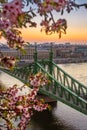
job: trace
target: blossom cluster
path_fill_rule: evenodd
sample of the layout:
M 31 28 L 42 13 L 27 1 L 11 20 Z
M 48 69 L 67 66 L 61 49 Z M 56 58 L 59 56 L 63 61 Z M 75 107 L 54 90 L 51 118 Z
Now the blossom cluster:
M 30 86 L 45 86 L 46 84 L 50 84 L 49 83 L 48 77 L 47 79 L 46 76 L 41 72 L 40 72 L 35 75 L 33 75 L 29 76 Z
M 17 30 L 8 30 L 6 33 L 6 39 L 8 40 L 7 43 L 8 44 L 10 48 L 12 48 L 16 47 L 18 49 L 22 48 L 24 41 L 20 35 L 17 35 L 21 32 Z M 20 44 L 19 45 L 19 43 L 20 43 Z
M 48 108 L 48 104 L 45 104 L 42 100 L 38 100 L 37 97 L 37 92 L 39 91 L 39 87 L 40 85 L 42 86 L 47 84 L 47 77 L 45 80 L 45 76 L 41 76 L 44 75 L 40 73 L 33 76 L 33 79 L 30 77 L 30 85 L 34 85 L 32 91 L 30 93 L 21 95 L 18 94 L 19 91 L 23 91 L 22 90 L 25 86 L 20 87 L 22 88 L 17 88 L 17 85 L 12 86 L 14 87 L 8 88 L 9 89 L 2 91 L 1 89 L 0 92 L 0 118 L 4 120 L 5 121 L 5 125 L 2 127 L 6 126 L 8 128 L 6 129 L 13 130 L 25 130 L 28 123 L 29 124 L 31 119 L 31 115 L 32 116 L 34 111 L 39 111 L 39 112 L 47 109 Z M 15 121 L 15 120 L 19 120 L 17 126 L 13 125 L 12 121 L 16 122 Z M 36 84 L 33 84 L 34 82 L 32 84 L 32 82 L 34 79 L 35 83 Z M 36 80 L 37 78 L 37 81 L 35 81 Z
M 21 14 L 22 16 L 24 12 L 22 11 L 23 5 L 21 0 L 15 0 L 13 1 L 8 3 L 4 3 L 2 6 L 2 9 L 0 13 L 0 29 L 1 33 L 0 35 L 7 39 L 7 42 L 10 47 L 18 47 L 23 45 L 24 41 L 20 39 L 22 39 L 22 38 L 19 33 L 16 32 L 18 31 L 14 31 L 17 29 L 15 29 L 19 24 L 18 18 Z
M 57 21 L 52 23 L 51 25 L 50 22 L 52 21 L 48 20 L 44 20 L 41 22 L 41 26 L 43 26 L 41 30 L 41 31 L 45 30 L 46 34 L 51 34 L 56 32 L 59 33 L 59 38 L 61 38 L 61 34 L 64 33 L 66 34 L 67 22 L 65 19 L 61 19 L 57 20 Z
M 42 26 L 41 32 L 42 31 L 44 30 L 46 33 L 46 34 L 50 34 L 55 33 L 55 32 L 59 34 L 59 38 L 61 38 L 61 34 L 63 33 L 66 34 L 67 24 L 66 20 L 64 19 L 58 19 L 56 22 L 52 13 L 53 11 L 60 12 L 62 15 L 65 9 L 69 14 L 70 11 L 74 9 L 75 5 L 75 1 L 71 0 L 43 0 L 42 2 L 38 1 L 40 2 L 36 2 L 38 6 L 38 11 L 40 15 L 40 16 L 44 16 L 44 20 L 42 20 L 40 25 Z
M 69 12 L 74 8 L 72 7 L 75 1 L 63 0 L 44 0 L 43 2 L 39 3 L 39 10 L 41 15 L 47 12 L 49 12 L 53 10 L 56 10 L 57 12 L 61 12 L 65 9 Z
M 3 5 L 2 16 L 7 19 L 10 20 L 11 25 L 16 24 L 18 16 L 23 13 L 22 9 L 23 5 L 21 0 L 15 0 L 9 3 L 6 3 Z
M 16 58 L 15 58 L 11 56 L 4 56 L 0 57 L 0 62 L 3 67 L 12 69 L 15 65 L 16 61 Z

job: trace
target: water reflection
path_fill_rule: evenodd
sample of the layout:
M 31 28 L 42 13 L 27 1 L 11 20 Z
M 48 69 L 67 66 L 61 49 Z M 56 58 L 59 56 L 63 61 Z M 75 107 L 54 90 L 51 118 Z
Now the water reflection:
M 60 67 L 69 74 L 76 79 L 82 83 L 87 86 L 87 63 L 76 63 L 78 64 L 73 63 L 71 64 L 59 64 Z
M 79 112 L 76 110 L 60 102 L 57 102 L 57 107 L 53 112 L 54 116 L 58 117 L 59 120 L 62 120 L 66 127 L 67 125 L 69 129 L 69 130 L 73 129 L 74 130 L 87 130 L 87 115 L 83 114 L 80 112 Z
M 57 106 L 55 107 L 53 107 L 52 111 L 48 111 L 38 112 L 40 113 L 36 112 L 32 118 L 32 124 L 30 128 L 29 126 L 27 130 L 87 130 L 87 116 L 73 109 L 72 108 L 67 106 L 60 102 L 57 102 Z
M 66 124 L 65 124 L 64 120 L 63 120 L 59 117 L 54 114 L 56 109 L 57 109 L 58 105 L 57 107 L 55 107 L 50 111 L 46 110 L 48 111 L 38 112 L 40 113 L 36 112 L 32 118 L 32 125 L 30 130 L 75 130 L 75 128 Z

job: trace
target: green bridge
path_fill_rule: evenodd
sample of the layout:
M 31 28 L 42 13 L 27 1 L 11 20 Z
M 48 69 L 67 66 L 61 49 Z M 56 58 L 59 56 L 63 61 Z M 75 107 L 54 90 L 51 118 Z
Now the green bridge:
M 48 76 L 51 82 L 51 84 L 50 85 L 45 87 L 41 87 L 39 91 L 40 93 L 46 95 L 51 98 L 55 100 L 57 100 L 83 113 L 86 115 L 87 115 L 87 86 L 85 86 L 81 83 L 79 82 L 68 74 L 52 61 L 53 57 L 52 47 L 50 52 L 49 59 L 50 60 L 39 60 L 38 62 L 37 55 L 37 49 L 35 49 L 34 60 L 34 62 L 28 65 L 26 65 L 22 67 L 17 67 L 12 71 L 10 71 L 6 69 L 1 67 L 0 70 L 5 72 L 14 77 L 18 79 L 24 83 L 26 84 L 30 81 L 28 81 L 29 74 L 34 74 L 38 72 L 43 72 L 44 74 L 44 75 Z

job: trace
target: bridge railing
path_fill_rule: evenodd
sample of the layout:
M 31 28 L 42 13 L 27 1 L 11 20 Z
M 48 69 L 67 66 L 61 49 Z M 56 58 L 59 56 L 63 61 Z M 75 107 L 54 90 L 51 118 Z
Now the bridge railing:
M 1 70 L 16 78 L 23 82 L 24 83 L 28 84 L 29 82 L 29 75 L 36 73 L 35 72 L 34 65 L 35 67 L 34 63 L 32 63 L 30 64 L 26 66 L 26 65 L 22 67 L 16 67 L 12 70 L 9 70 L 2 67 L 0 67 L 0 71 Z
M 53 77 L 57 79 L 59 82 L 68 88 L 72 91 L 76 93 L 78 95 L 86 99 L 87 97 L 87 87 L 71 76 L 63 70 L 53 62 L 52 61 L 53 69 Z
M 87 114 L 87 101 L 83 99 L 75 93 L 62 84 L 54 77 L 45 69 L 38 63 L 37 64 L 39 71 L 43 72 L 46 76 L 48 76 L 51 81 L 51 84 L 49 86 L 43 87 L 40 89 L 40 93 L 41 91 L 42 93 L 47 95 L 51 97 L 52 98 L 57 99 L 55 100 L 59 100 L 68 105 L 74 108 L 75 109 L 76 109 L 86 114 Z
M 49 96 L 54 99 L 59 100 L 64 103 L 72 107 L 77 110 L 82 112 L 83 113 L 87 114 L 87 101 L 80 96 L 74 91 L 74 90 L 73 88 L 73 92 L 70 86 L 70 84 L 64 84 L 65 80 L 64 82 L 63 76 L 59 79 L 58 76 L 59 76 L 61 72 L 62 74 L 60 75 L 64 75 L 65 74 L 69 76 L 66 77 L 70 77 L 72 79 L 70 76 L 64 72 L 62 72 L 62 69 L 55 65 L 55 64 L 48 61 L 43 61 L 43 64 L 40 60 L 40 63 L 36 62 L 36 64 L 32 64 L 28 65 L 29 66 L 25 66 L 22 68 L 16 68 L 12 71 L 9 71 L 2 68 L 3 71 L 13 76 L 18 79 L 27 84 L 29 81 L 28 79 L 30 74 L 32 74 L 36 73 L 35 69 L 35 65 L 37 66 L 37 71 L 39 72 L 43 72 L 44 74 L 44 75 L 48 76 L 48 78 L 51 82 L 48 86 L 42 87 L 40 88 L 40 92 Z M 79 91 L 81 92 L 81 90 L 84 90 L 83 91 L 87 88 L 84 86 L 81 87 L 83 88 Z M 51 64 L 52 71 L 50 71 L 49 67 L 50 65 Z M 55 71 L 57 72 L 56 74 Z M 54 69 L 56 68 L 56 70 Z M 50 73 L 51 72 L 53 73 Z M 60 80 L 61 79 L 63 80 Z
M 51 74 L 58 82 L 62 84 L 73 92 L 74 92 L 79 96 L 85 99 L 87 99 L 87 87 L 71 76 L 63 70 L 56 64 L 54 62 L 46 61 L 42 61 L 44 62 L 39 62 L 44 68 L 46 71 L 50 73 L 50 64 L 51 66 Z

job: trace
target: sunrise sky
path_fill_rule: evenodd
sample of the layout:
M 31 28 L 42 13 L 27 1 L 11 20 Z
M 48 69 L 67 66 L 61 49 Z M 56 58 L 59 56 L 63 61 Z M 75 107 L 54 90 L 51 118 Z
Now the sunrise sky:
M 41 42 L 39 43 L 44 42 L 49 42 L 62 43 L 60 42 L 65 43 L 65 42 L 80 43 L 87 43 L 87 9 L 84 9 L 82 6 L 80 9 L 76 10 L 74 10 L 69 14 L 65 12 L 64 11 L 64 15 L 61 16 L 60 13 L 54 14 L 56 19 L 60 18 L 64 18 L 67 19 L 68 26 L 67 30 L 67 34 L 65 36 L 63 33 L 61 39 L 59 39 L 58 34 L 46 35 L 45 32 L 42 32 L 41 34 L 40 29 L 41 29 L 40 27 L 36 28 L 31 28 L 23 29 L 22 31 L 22 35 L 26 43 L 27 42 L 38 42 L 36 43 Z M 87 3 L 87 0 L 76 0 L 79 4 L 83 3 Z M 37 18 L 36 16 L 35 21 L 38 21 L 38 23 L 40 22 L 40 18 L 39 17 Z
M 59 14 L 58 13 L 56 14 L 55 15 L 56 18 L 66 18 L 67 20 L 68 26 L 67 30 L 67 34 L 65 35 L 63 34 L 61 38 L 62 39 L 59 39 L 58 34 L 48 35 L 46 35 L 43 31 L 41 34 L 40 29 L 40 27 L 36 28 L 31 28 L 23 29 L 23 39 L 24 37 L 25 41 L 36 42 L 54 42 L 58 43 L 62 42 L 66 42 L 81 43 L 87 43 L 87 9 L 84 9 L 82 6 L 80 9 L 76 10 L 73 11 L 69 14 L 65 12 L 63 16 L 62 16 Z M 87 3 L 87 0 L 75 0 L 79 3 L 85 3 L 83 2 Z M 40 22 L 40 20 L 38 17 L 38 22 Z

